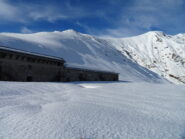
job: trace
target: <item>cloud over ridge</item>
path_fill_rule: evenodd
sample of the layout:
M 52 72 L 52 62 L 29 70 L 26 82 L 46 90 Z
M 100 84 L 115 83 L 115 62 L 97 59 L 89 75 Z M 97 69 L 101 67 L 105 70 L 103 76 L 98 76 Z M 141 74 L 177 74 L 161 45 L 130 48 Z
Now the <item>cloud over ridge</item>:
M 156 1 L 148 0 L 128 0 L 124 1 L 120 0 L 96 0 L 92 1 L 78 0 L 65 0 L 61 1 L 53 0 L 32 0 L 28 1 L 20 0 L 0 0 L 0 18 L 1 22 L 0 25 L 4 24 L 8 24 L 15 23 L 20 24 L 21 28 L 31 25 L 37 25 L 48 23 L 52 24 L 55 29 L 58 28 L 54 25 L 58 22 L 65 26 L 69 27 L 73 29 L 78 29 L 90 34 L 100 36 L 109 36 L 120 37 L 131 36 L 143 33 L 147 31 L 154 30 L 161 30 L 166 32 L 170 34 L 174 34 L 180 32 L 185 32 L 184 26 L 185 18 L 185 4 L 184 0 L 154 0 Z M 68 22 L 70 21 L 70 27 Z M 47 32 L 47 26 L 46 29 Z

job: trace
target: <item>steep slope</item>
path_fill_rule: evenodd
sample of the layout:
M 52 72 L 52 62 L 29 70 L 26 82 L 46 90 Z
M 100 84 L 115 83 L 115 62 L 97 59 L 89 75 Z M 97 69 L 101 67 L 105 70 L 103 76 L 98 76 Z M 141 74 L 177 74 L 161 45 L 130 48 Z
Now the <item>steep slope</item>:
M 167 35 L 162 32 L 149 32 L 142 35 L 137 36 L 128 38 L 115 39 L 111 38 L 112 39 L 106 39 L 107 43 L 111 45 L 121 51 L 123 55 L 127 55 L 127 59 L 128 58 L 142 66 L 143 66 L 152 71 L 156 73 L 174 83 L 185 83 L 185 34 L 180 34 L 173 36 Z
M 69 66 L 78 66 L 89 67 L 95 69 L 112 71 L 120 73 L 120 79 L 126 81 L 144 81 L 153 82 L 162 81 L 162 79 L 156 74 L 152 72 L 147 69 L 142 67 L 135 63 L 130 60 L 114 47 L 106 43 L 106 41 L 93 37 L 89 35 L 82 34 L 72 30 L 69 30 L 61 32 L 56 31 L 54 32 L 44 32 L 29 34 L 2 33 L 0 35 L 0 45 L 28 51 L 33 52 L 55 56 L 64 58 L 67 62 Z

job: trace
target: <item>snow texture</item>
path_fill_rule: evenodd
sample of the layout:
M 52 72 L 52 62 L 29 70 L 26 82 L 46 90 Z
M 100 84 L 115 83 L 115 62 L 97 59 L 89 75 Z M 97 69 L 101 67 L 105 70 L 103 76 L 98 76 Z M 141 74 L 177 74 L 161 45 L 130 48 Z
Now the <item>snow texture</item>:
M 141 83 L 131 82 L 84 82 L 62 83 L 33 83 L 11 82 L 0 82 L 0 138 L 3 139 L 185 139 L 185 86 L 169 84 Z

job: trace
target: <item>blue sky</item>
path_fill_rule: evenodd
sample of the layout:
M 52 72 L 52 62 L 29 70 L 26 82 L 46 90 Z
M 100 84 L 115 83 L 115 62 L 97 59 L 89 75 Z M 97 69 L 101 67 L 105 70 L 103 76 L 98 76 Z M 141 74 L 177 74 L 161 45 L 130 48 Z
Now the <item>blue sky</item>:
M 54 30 L 62 31 L 68 29 L 73 29 L 80 32 L 98 36 L 104 36 L 123 37 L 132 36 L 144 33 L 148 31 L 155 30 L 163 31 L 168 34 L 172 34 L 185 33 L 185 0 L 0 0 L 0 32 L 16 32 L 27 33 L 45 31 L 56 31 Z

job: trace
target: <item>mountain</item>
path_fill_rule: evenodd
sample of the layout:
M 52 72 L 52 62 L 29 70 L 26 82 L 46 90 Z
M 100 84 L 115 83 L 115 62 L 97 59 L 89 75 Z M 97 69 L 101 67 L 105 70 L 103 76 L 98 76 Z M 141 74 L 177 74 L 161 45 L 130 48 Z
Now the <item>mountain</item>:
M 0 33 L 0 45 L 3 46 L 14 48 L 22 50 L 54 56 L 60 57 L 65 59 L 67 63 L 67 66 L 71 66 L 95 69 L 102 70 L 111 71 L 120 73 L 120 80 L 129 81 L 137 81 L 158 82 L 164 80 L 153 72 L 141 66 L 129 59 L 113 46 L 107 44 L 107 41 L 86 34 L 82 34 L 77 32 L 73 30 L 67 30 L 62 32 L 57 31 L 51 32 L 42 32 L 30 34 L 6 33 Z
M 128 58 L 142 66 L 154 72 L 170 81 L 174 83 L 185 83 L 185 34 L 180 34 L 172 36 L 171 35 L 167 35 L 162 32 L 155 31 L 153 32 L 149 32 L 142 35 L 137 36 L 128 38 L 114 39 L 107 39 L 107 43 L 108 43 L 116 48 L 120 51 L 122 52 L 122 54 L 127 56 L 127 58 Z
M 160 32 L 149 32 L 145 34 L 139 36 L 128 38 L 105 38 L 95 37 L 85 34 L 80 33 L 73 30 L 68 30 L 61 32 L 57 31 L 51 32 L 42 32 L 29 34 L 9 33 L 0 33 L 0 45 L 32 52 L 55 56 L 64 58 L 67 62 L 67 66 L 78 66 L 87 68 L 103 70 L 112 71 L 120 73 L 120 79 L 126 81 L 139 81 L 156 82 L 160 82 L 165 81 L 161 76 L 172 82 L 177 83 L 185 82 L 185 68 L 184 70 L 185 62 L 185 35 L 181 34 L 174 36 L 165 35 L 164 33 Z

